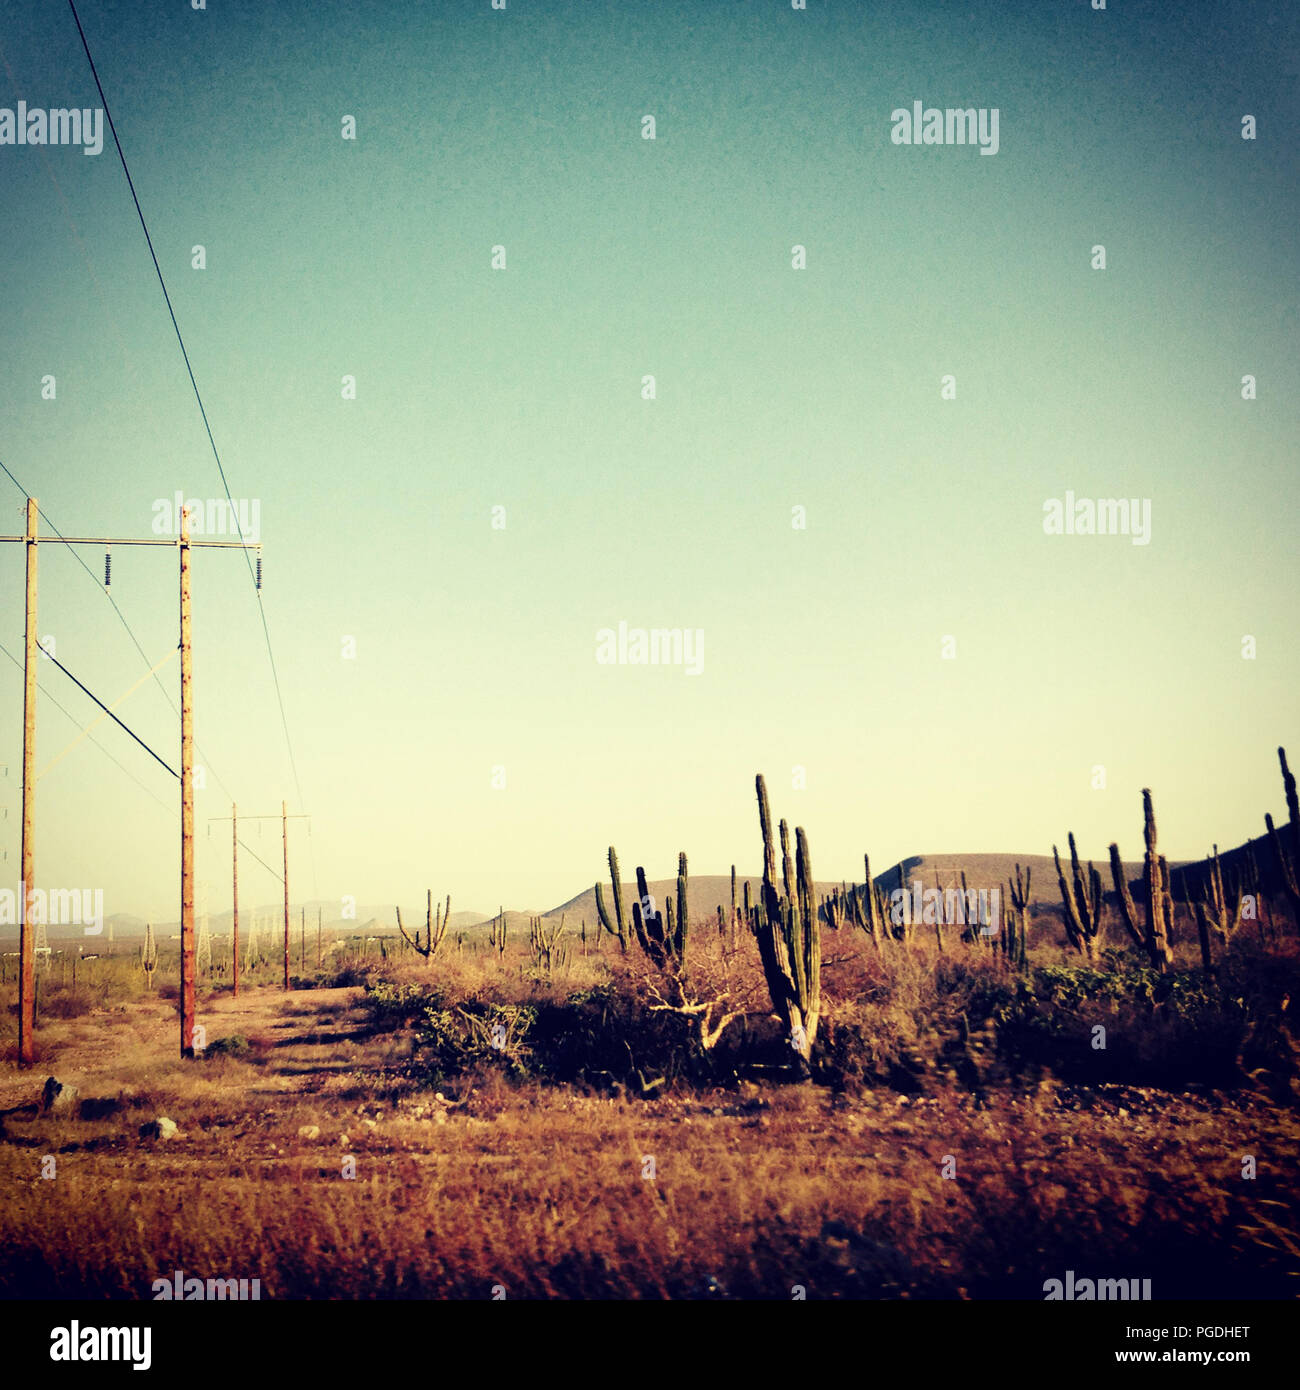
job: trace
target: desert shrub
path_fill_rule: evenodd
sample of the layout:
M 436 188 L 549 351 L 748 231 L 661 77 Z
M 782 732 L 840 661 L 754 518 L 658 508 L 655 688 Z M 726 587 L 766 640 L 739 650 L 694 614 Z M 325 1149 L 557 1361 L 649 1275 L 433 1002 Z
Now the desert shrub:
M 1065 1079 L 1170 1086 L 1196 1082 L 1221 1086 L 1239 1084 L 1250 1070 L 1264 1068 L 1295 1075 L 1295 1047 L 1287 1012 L 1300 982 L 1295 959 L 1271 955 L 1266 962 L 1246 947 L 1229 952 L 1211 977 L 1198 968 L 1162 975 L 1145 966 L 1131 964 L 1110 971 L 1086 967 L 1043 967 L 1019 985 L 1015 998 L 995 1011 L 1000 1050 L 1016 1071 L 1046 1069 Z
M 698 1056 L 685 1021 L 674 1015 L 647 1011 L 628 993 L 608 984 L 556 998 L 542 997 L 523 1002 L 503 1000 L 478 992 L 456 1001 L 438 990 L 399 985 L 378 987 L 367 998 L 368 1007 L 391 1027 L 419 1012 L 417 1056 L 432 1085 L 470 1073 L 496 1072 L 517 1081 L 527 1078 L 554 1084 L 578 1084 L 600 1089 L 623 1087 L 647 1094 L 683 1078 L 703 1084 L 733 1075 L 743 1050 L 739 1028 L 730 1046 L 726 1041 L 706 1057 Z
M 535 1064 L 533 1051 L 529 1044 L 529 1034 L 536 1020 L 536 1010 L 528 1005 L 491 1003 L 479 1000 L 469 1000 L 451 1007 L 441 1007 L 439 1002 L 425 1007 L 417 1048 L 434 1082 L 459 1076 L 476 1069 L 490 1067 L 502 1070 L 513 1079 L 523 1079 L 533 1072 Z
M 93 1011 L 101 1002 L 101 995 L 84 988 L 73 989 L 56 986 L 40 992 L 39 1006 L 41 1015 L 50 1018 L 69 1019 L 83 1016 Z
M 345 955 L 328 967 L 319 978 L 320 987 L 331 988 L 359 987 L 370 988 L 380 976 L 380 963 L 361 956 Z
M 379 1030 L 392 1030 L 422 1020 L 428 1010 L 442 1008 L 442 993 L 433 986 L 402 981 L 376 979 L 368 982 L 362 1004 L 373 1026 Z
M 582 1082 L 600 1088 L 617 1084 L 638 1089 L 660 1081 L 669 1085 L 685 1073 L 699 1074 L 699 1059 L 693 1058 L 687 1031 L 679 1017 L 647 1011 L 633 995 L 610 984 L 574 993 L 539 1009 L 535 1035 L 535 1050 L 550 1076 L 558 1081 Z
M 245 1059 L 251 1056 L 253 1050 L 248 1038 L 242 1035 L 232 1035 L 227 1037 L 216 1039 L 205 1048 L 204 1055 L 207 1059 L 226 1057 Z

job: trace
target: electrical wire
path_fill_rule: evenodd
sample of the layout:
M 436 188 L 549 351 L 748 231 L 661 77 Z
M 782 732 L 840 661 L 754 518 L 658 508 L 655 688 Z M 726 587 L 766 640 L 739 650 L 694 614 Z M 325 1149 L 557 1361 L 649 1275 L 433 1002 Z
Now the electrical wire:
M 244 539 L 238 515 L 187 350 L 118 134 L 74 1 L 68 1 L 131 194 L 182 355 L 227 500 L 230 504 L 240 540 Z M 304 802 L 265 610 L 249 553 L 245 549 L 243 553 L 256 598 L 290 765 L 300 806 Z

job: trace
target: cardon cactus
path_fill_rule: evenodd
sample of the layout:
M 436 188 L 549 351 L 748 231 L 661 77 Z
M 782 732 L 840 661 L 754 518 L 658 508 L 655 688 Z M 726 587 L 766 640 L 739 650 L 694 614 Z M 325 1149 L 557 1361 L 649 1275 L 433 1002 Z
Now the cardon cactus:
M 1068 836 L 1072 874 L 1068 882 L 1065 876 L 1057 847 L 1053 845 L 1053 854 L 1065 911 L 1066 932 L 1070 942 L 1080 954 L 1085 954 L 1090 962 L 1095 959 L 1095 942 L 1101 927 L 1104 911 L 1104 896 L 1099 872 L 1089 862 L 1087 877 L 1083 875 L 1073 833 Z
M 688 878 L 687 857 L 685 852 L 680 852 L 676 889 L 677 899 L 677 938 L 675 944 L 675 954 L 680 964 L 685 965 L 689 923 L 687 896 Z
M 615 914 L 613 921 L 605 906 L 600 881 L 595 883 L 595 900 L 600 923 L 608 933 L 617 937 L 622 951 L 626 953 L 628 942 L 628 933 L 627 922 L 624 914 L 622 890 L 617 856 L 614 846 L 608 848 L 608 859 L 612 885 Z
M 1276 856 L 1283 889 L 1291 906 L 1296 925 L 1300 929 L 1300 801 L 1297 796 L 1297 782 L 1289 768 L 1284 747 L 1278 747 L 1278 753 L 1289 816 L 1288 834 L 1289 848 L 1275 826 L 1271 814 L 1266 814 L 1265 821 L 1270 841 Z
M 558 923 L 553 922 L 548 930 L 542 917 L 530 917 L 530 944 L 535 964 L 539 970 L 544 968 L 549 975 L 552 969 L 556 945 L 565 932 L 565 916 L 562 912 Z M 585 935 L 585 921 L 583 925 Z
M 490 945 L 497 950 L 499 956 L 503 957 L 506 949 L 507 941 L 507 923 L 503 907 L 499 907 L 498 916 L 491 921 Z
M 142 948 L 141 961 L 142 968 L 146 978 L 147 988 L 152 991 L 153 985 L 153 978 L 157 965 L 157 950 L 155 937 L 151 921 L 147 922 L 145 941 Z
M 1207 896 L 1192 903 L 1197 923 L 1203 966 L 1207 972 L 1213 969 L 1211 930 L 1216 932 L 1224 946 L 1241 921 L 1241 898 L 1235 887 L 1231 895 L 1225 894 L 1222 870 L 1217 846 L 1215 844 L 1209 866 Z
M 1112 876 L 1124 923 L 1131 937 L 1147 954 L 1153 966 L 1162 974 L 1172 969 L 1173 957 L 1170 941 L 1172 933 L 1172 897 L 1169 889 L 1167 865 L 1157 849 L 1157 833 L 1151 791 L 1143 788 L 1145 855 L 1143 881 L 1146 910 L 1145 927 L 1140 926 L 1135 905 L 1125 876 L 1117 843 L 1112 843 L 1109 848 Z
M 790 863 L 788 829 L 781 823 L 784 893 L 777 886 L 775 845 L 765 783 L 761 773 L 755 779 L 764 849 L 764 868 L 760 904 L 755 910 L 757 940 L 771 1003 L 786 1029 L 788 1042 L 805 1063 L 811 1058 L 821 1011 L 820 981 L 821 939 L 807 838 L 802 828 L 796 828 L 796 862 Z
M 688 932 L 687 889 L 687 863 L 685 853 L 680 853 L 679 858 L 676 913 L 671 898 L 663 909 L 659 909 L 648 889 L 644 868 L 640 866 L 636 870 L 639 900 L 633 903 L 632 917 L 636 938 L 644 952 L 660 971 L 682 972 L 685 966 Z
M 1015 867 L 1015 879 L 1008 879 L 1009 895 L 1011 910 L 1008 916 L 1007 939 L 1004 943 L 1004 955 L 1020 968 L 1025 968 L 1027 952 L 1027 928 L 1029 917 L 1032 869 L 1026 867 L 1023 872 L 1018 862 Z
M 436 907 L 432 903 L 431 888 L 427 893 L 425 938 L 421 943 L 419 927 L 416 928 L 414 939 L 406 930 L 401 920 L 400 905 L 397 909 L 397 923 L 401 934 L 408 944 L 422 956 L 431 960 L 436 954 L 445 936 L 450 916 L 450 895 L 447 896 L 445 910 L 440 906 Z

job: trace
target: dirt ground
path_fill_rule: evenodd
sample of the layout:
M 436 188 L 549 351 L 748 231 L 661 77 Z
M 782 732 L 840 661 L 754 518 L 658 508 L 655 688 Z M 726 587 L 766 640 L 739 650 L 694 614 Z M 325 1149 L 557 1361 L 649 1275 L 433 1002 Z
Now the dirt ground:
M 413 1063 L 413 1031 L 372 1032 L 357 988 L 283 992 L 267 986 L 206 1001 L 197 1014 L 208 1043 L 241 1034 L 247 1054 L 182 1062 L 175 1003 L 151 998 L 41 1027 L 42 1062 L 28 1072 L 0 1068 L 0 1179 L 12 1195 L 0 1217 L 0 1295 L 145 1297 L 160 1272 L 260 1278 L 267 1297 L 489 1297 L 498 1286 L 522 1297 L 787 1297 L 800 1286 L 812 1297 L 1030 1297 L 1068 1269 L 1101 1277 L 1153 1277 L 1157 1297 L 1290 1297 L 1300 1290 L 1294 1174 L 1300 1148 L 1294 1114 L 1262 1094 L 1057 1085 L 978 1096 L 952 1086 L 914 1097 L 880 1089 L 849 1096 L 812 1086 L 756 1086 L 643 1100 L 491 1078 L 437 1092 Z M 79 1089 L 78 1105 L 46 1115 L 35 1110 L 47 1074 Z M 140 1131 L 162 1115 L 180 1130 L 167 1141 Z

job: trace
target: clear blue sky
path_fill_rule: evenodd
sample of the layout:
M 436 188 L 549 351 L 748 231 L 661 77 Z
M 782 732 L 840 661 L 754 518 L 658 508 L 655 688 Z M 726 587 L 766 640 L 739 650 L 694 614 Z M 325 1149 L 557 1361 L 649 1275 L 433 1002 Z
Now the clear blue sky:
M 293 895 L 418 904 L 426 884 L 461 907 L 550 907 L 602 874 L 605 846 L 662 877 L 685 848 L 697 873 L 759 865 L 752 774 L 766 772 L 777 813 L 807 826 L 819 877 L 924 851 L 1047 851 L 1073 828 L 1086 855 L 1141 849 L 1140 788 L 1150 784 L 1171 858 L 1242 840 L 1282 807 L 1274 748 L 1300 744 L 1296 694 L 1298 165 L 1297 11 L 1256 3 L 974 4 L 540 3 L 153 6 L 84 1 L 81 12 L 235 496 L 260 503 L 266 606 L 302 786 L 293 783 L 251 583 L 237 555 L 199 552 L 194 569 L 200 824 L 240 808 L 313 812 Z M 67 534 L 149 535 L 155 499 L 223 494 L 112 141 L 103 151 L 0 146 L 0 456 Z M 177 916 L 176 783 L 108 725 L 96 735 L 140 783 L 87 743 L 39 785 L 38 884 L 103 886 L 106 910 Z M 64 663 L 106 700 L 147 670 L 102 594 L 69 554 L 41 550 L 41 623 Z M 0 106 L 99 105 L 67 5 L 49 0 L 5 12 Z M 115 550 L 113 593 L 153 662 L 176 643 L 175 555 Z M 1000 110 L 1000 151 L 891 144 L 890 112 L 913 103 Z M 619 624 L 704 630 L 705 671 L 596 665 L 596 631 Z M 1043 534 L 1043 503 L 1066 494 L 1152 499 L 1152 541 Z M 0 837 L 17 878 L 22 680 L 0 656 Z M 151 685 L 120 712 L 169 762 L 177 758 L 177 716 Z M 0 643 L 22 654 L 21 546 L 0 546 Z M 226 907 L 227 827 L 200 841 L 200 873 Z M 42 694 L 38 764 L 53 758 L 77 730 Z M 84 723 L 95 711 L 47 664 L 42 686 Z M 0 532 L 21 530 L 21 493 L 0 476 Z M 250 866 L 248 895 L 272 902 L 277 885 Z

